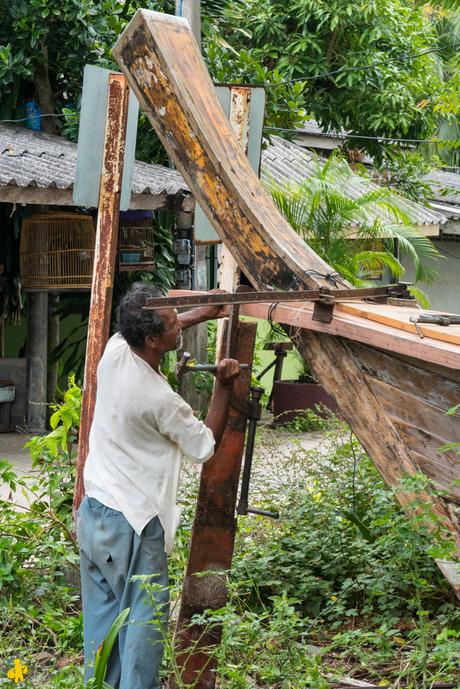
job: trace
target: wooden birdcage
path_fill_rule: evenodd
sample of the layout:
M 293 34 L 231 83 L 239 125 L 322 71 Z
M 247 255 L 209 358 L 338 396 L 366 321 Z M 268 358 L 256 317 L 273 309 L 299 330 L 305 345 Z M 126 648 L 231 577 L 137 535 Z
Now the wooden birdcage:
M 27 290 L 55 291 L 91 289 L 95 241 L 95 231 L 92 217 L 75 213 L 55 212 L 33 214 L 22 221 L 20 248 L 20 266 L 22 287 Z
M 155 266 L 154 259 L 154 233 L 152 211 L 128 211 L 120 213 L 119 232 L 119 271 L 149 271 L 153 270 Z

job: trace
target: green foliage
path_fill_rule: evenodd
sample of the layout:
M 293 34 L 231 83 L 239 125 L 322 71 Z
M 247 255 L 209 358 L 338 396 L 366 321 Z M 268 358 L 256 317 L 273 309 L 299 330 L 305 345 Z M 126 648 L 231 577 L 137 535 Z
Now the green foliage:
M 416 280 L 430 281 L 437 275 L 425 262 L 437 258 L 439 253 L 430 240 L 417 232 L 410 224 L 410 211 L 404 199 L 387 189 L 372 186 L 365 177 L 359 178 L 361 191 L 352 197 L 343 191 L 352 182 L 355 174 L 345 160 L 332 155 L 324 164 L 315 158 L 313 172 L 304 183 L 280 188 L 273 184 L 270 189 L 275 203 L 296 232 L 310 245 L 315 252 L 344 277 L 356 286 L 365 286 L 372 275 L 387 269 L 394 278 L 400 278 L 405 271 L 395 254 L 396 242 L 400 253 L 408 255 L 414 266 Z
M 204 635 L 222 624 L 222 643 L 216 651 L 217 672 L 221 689 L 245 689 L 249 686 L 292 689 L 325 688 L 345 675 L 377 684 L 429 689 L 435 681 L 459 681 L 458 656 L 460 652 L 460 615 L 452 592 L 436 566 L 432 557 L 452 558 L 453 540 L 429 504 L 417 497 L 430 487 L 425 476 L 405 477 L 397 489 L 412 497 L 413 516 L 404 515 L 354 436 L 338 419 L 330 419 L 320 445 L 308 451 L 294 441 L 288 454 L 278 432 L 267 431 L 258 439 L 262 449 L 256 459 L 251 493 L 255 505 L 271 503 L 281 510 L 279 523 L 254 516 L 240 517 L 232 573 L 206 572 L 203 577 L 227 576 L 229 599 L 225 606 L 196 615 L 193 621 Z M 171 563 L 172 599 L 176 598 L 181 586 L 195 505 L 196 477 L 187 475 L 182 490 L 184 517 Z M 176 662 L 173 639 L 166 634 L 165 676 Z M 193 645 L 183 653 L 194 652 Z
M 298 410 L 296 418 L 291 421 L 277 425 L 277 429 L 280 431 L 285 431 L 291 433 L 298 433 L 317 432 L 326 430 L 331 424 L 332 413 L 324 407 L 317 404 L 315 410 Z M 317 382 L 313 380 L 312 382 Z
M 255 685 L 263 689 L 324 689 L 344 675 L 419 689 L 429 689 L 435 681 L 458 681 L 458 659 L 460 652 L 460 615 L 449 586 L 434 564 L 433 557 L 452 559 L 453 543 L 430 504 L 414 496 L 412 516 L 408 519 L 396 505 L 393 492 L 386 488 L 361 446 L 345 426 L 335 417 L 321 422 L 322 443 L 309 451 L 291 440 L 288 452 L 283 433 L 259 430 L 259 454 L 255 460 L 251 499 L 254 504 L 280 508 L 279 523 L 252 516 L 240 517 L 227 605 L 194 618 L 204 631 L 223 625 L 222 643 L 215 652 L 221 689 L 244 689 Z M 35 472 L 29 479 L 19 478 L 6 461 L 2 462 L 1 481 L 9 486 L 12 496 L 0 502 L 0 569 L 2 576 L 0 628 L 0 658 L 18 657 L 30 667 L 29 682 L 38 689 L 81 689 L 83 682 L 81 661 L 82 629 L 77 590 L 69 583 L 69 566 L 76 566 L 77 556 L 70 534 L 75 445 L 81 393 L 71 380 L 62 404 L 54 407 L 52 434 L 31 441 Z M 199 479 L 197 473 L 185 468 L 180 499 L 185 511 L 170 561 L 172 600 L 178 599 L 185 571 Z M 408 496 L 421 495 L 430 487 L 425 476 L 406 477 L 397 488 Z M 163 674 L 179 673 L 173 639 L 167 632 Z M 96 679 L 104 689 L 103 665 L 123 618 L 118 620 L 102 651 Z M 19 488 L 33 497 L 30 506 L 22 512 L 13 505 Z M 150 576 L 144 584 L 147 594 L 156 588 Z
M 376 171 L 375 176 L 378 183 L 396 190 L 403 195 L 417 202 L 426 201 L 430 198 L 431 193 L 431 188 L 424 178 L 426 174 L 433 169 L 434 159 L 428 159 L 426 155 L 417 151 L 395 149 L 397 148 L 389 146 L 385 148 L 382 162 L 376 166 Z
M 441 83 L 436 57 L 429 53 L 411 60 L 411 56 L 436 46 L 437 35 L 429 16 L 420 6 L 396 0 L 383 0 L 362 4 L 334 0 L 330 2 L 307 0 L 237 0 L 227 7 L 217 35 L 211 35 L 206 42 L 212 75 L 220 74 L 224 64 L 226 79 L 239 81 L 243 75 L 255 82 L 269 82 L 268 100 L 279 108 L 284 107 L 296 117 L 303 102 L 288 85 L 273 87 L 272 82 L 297 79 L 306 111 L 326 128 L 345 129 L 356 134 L 417 138 L 426 138 L 434 132 L 435 120 L 431 99 L 435 98 Z M 358 144 L 377 154 L 381 145 L 359 140 Z M 330 72 L 335 74 L 325 77 L 318 76 Z M 389 58 L 401 58 L 389 63 Z
M 112 689 L 110 685 L 105 681 L 105 677 L 108 663 L 112 649 L 118 637 L 120 630 L 126 622 L 131 608 L 126 608 L 116 618 L 110 628 L 100 648 L 97 650 L 94 665 L 94 677 L 88 682 L 87 687 L 90 689 Z
M 444 9 L 431 9 L 433 24 L 437 33 L 439 44 L 443 48 L 442 59 L 438 61 L 438 68 L 442 76 L 442 85 L 433 102 L 433 111 L 438 116 L 436 138 L 437 143 L 430 148 L 430 152 L 436 154 L 446 166 L 460 166 L 460 60 L 458 47 L 460 43 L 460 5 L 454 2 L 450 3 L 452 10 L 448 12 Z M 435 6 L 442 3 L 433 3 Z M 456 10 L 453 8 L 457 4 Z
M 39 653 L 44 654 L 53 668 L 63 656 L 77 656 L 81 647 L 82 631 L 78 585 L 78 549 L 72 537 L 72 505 L 76 448 L 75 444 L 80 420 L 81 391 L 71 378 L 61 403 L 52 407 L 51 425 L 53 430 L 48 435 L 34 437 L 26 443 L 32 458 L 31 475 L 19 476 L 5 458 L 0 461 L 0 484 L 9 488 L 9 495 L 0 501 L 0 658 L 19 656 L 40 675 Z M 81 677 L 77 671 L 72 678 Z

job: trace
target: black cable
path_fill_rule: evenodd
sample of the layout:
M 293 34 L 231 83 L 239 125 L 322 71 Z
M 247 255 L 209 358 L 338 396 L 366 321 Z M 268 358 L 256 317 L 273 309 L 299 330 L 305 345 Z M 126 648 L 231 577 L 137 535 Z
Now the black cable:
M 453 49 L 460 46 L 460 41 L 449 46 L 440 46 L 416 53 L 411 56 L 389 58 L 365 65 L 345 68 L 342 67 L 332 71 L 312 76 L 307 76 L 294 78 L 275 83 L 271 82 L 266 82 L 258 85 L 266 87 L 274 87 L 302 81 L 309 81 L 319 79 L 337 74 L 343 74 L 355 71 L 360 71 L 370 69 L 377 66 L 394 62 L 403 62 L 407 60 L 412 60 L 416 58 L 430 53 Z
M 443 143 L 447 143 L 451 140 L 439 139 L 409 139 L 393 137 L 373 136 L 353 134 L 354 133 L 344 132 L 343 134 L 337 133 L 333 133 L 324 132 L 318 136 L 325 136 L 326 138 L 337 139 L 355 138 L 356 139 L 373 140 L 385 142 L 412 143 L 434 144 Z M 308 135 L 308 132 L 301 129 L 294 129 L 268 126 L 264 126 L 264 130 L 278 131 L 283 132 L 288 132 L 300 134 L 304 133 Z
M 273 315 L 275 310 L 279 303 L 280 302 L 274 302 L 269 306 L 267 316 L 267 320 L 270 326 L 272 332 L 285 337 L 287 336 L 285 331 L 277 324 L 273 323 Z
M 313 277 L 326 280 L 328 282 L 335 288 L 343 287 L 348 289 L 349 285 L 344 280 L 342 275 L 339 272 L 335 271 L 328 273 L 322 273 L 314 269 L 302 271 L 300 276 L 295 276 L 288 287 L 288 291 L 298 289 L 302 282 L 303 278 Z

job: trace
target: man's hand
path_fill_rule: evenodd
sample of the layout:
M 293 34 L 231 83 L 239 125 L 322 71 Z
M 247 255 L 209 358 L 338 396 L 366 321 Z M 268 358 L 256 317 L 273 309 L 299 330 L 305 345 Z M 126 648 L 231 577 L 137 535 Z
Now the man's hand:
M 240 373 L 240 366 L 238 361 L 234 359 L 223 359 L 217 363 L 217 369 L 215 375 L 216 379 L 223 385 L 230 385 L 236 377 L 237 378 Z
M 178 319 L 183 330 L 185 329 L 206 321 L 229 316 L 230 310 L 228 305 L 208 305 L 194 308 L 188 311 L 179 314 Z M 215 289 L 208 292 L 208 294 L 226 294 L 225 290 Z
M 208 306 L 199 307 L 202 311 L 205 316 L 205 320 L 209 320 L 221 318 L 229 316 L 230 312 L 230 308 L 229 305 L 210 305 Z M 208 291 L 208 294 L 224 294 L 228 293 L 224 290 L 218 288 Z

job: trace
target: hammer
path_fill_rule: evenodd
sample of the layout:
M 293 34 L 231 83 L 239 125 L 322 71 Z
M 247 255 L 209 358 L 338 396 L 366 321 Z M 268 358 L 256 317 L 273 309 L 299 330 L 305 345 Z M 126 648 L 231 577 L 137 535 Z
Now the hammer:
M 179 379 L 186 373 L 191 372 L 209 372 L 214 373 L 217 369 L 217 364 L 206 364 L 194 363 L 194 360 L 190 361 L 192 356 L 190 352 L 184 351 L 181 358 L 176 367 L 176 373 Z M 240 370 L 247 370 L 251 367 L 247 364 L 240 364 Z

